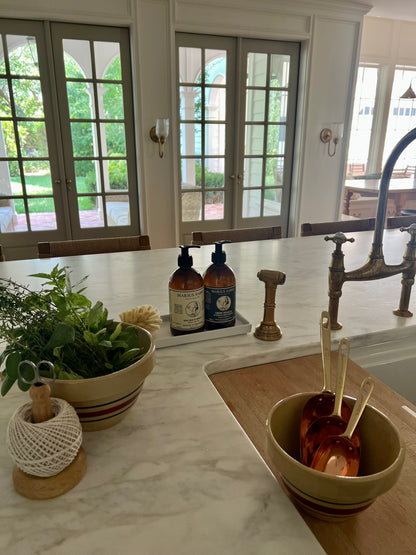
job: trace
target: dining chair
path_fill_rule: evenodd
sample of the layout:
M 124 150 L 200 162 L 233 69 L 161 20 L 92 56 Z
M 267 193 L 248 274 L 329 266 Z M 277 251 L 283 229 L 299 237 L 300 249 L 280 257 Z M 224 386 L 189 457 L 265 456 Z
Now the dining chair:
M 344 232 L 365 231 L 374 230 L 375 224 L 375 218 L 367 218 L 369 219 L 345 220 L 332 222 L 310 223 L 303 223 L 301 226 L 301 236 L 307 236 L 329 234 L 339 232 Z
M 230 229 L 225 230 L 205 231 L 192 231 L 192 245 L 204 245 L 211 244 L 218 241 L 227 240 L 234 242 L 241 242 L 261 240 L 277 239 L 281 238 L 281 226 L 272 226 L 274 227 L 254 228 Z
M 4 254 L 3 251 L 2 245 L 0 245 L 0 262 L 3 261 L 7 260 L 6 259 Z
M 139 236 L 119 237 L 92 239 L 73 240 L 46 242 L 38 242 L 38 258 L 46 258 L 62 256 L 67 256 L 116 252 L 126 251 L 151 250 L 149 236 L 145 235 Z
M 411 215 L 410 213 L 409 215 L 405 215 L 394 217 L 387 218 L 387 229 L 390 229 L 403 227 L 407 227 L 414 223 L 416 223 L 416 214 Z

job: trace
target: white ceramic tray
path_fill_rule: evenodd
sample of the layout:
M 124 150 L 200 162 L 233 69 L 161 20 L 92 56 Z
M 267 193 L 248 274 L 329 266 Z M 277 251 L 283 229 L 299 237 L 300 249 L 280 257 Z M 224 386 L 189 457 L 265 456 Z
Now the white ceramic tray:
M 251 330 L 251 325 L 240 313 L 236 312 L 236 324 L 232 327 L 204 331 L 196 333 L 174 336 L 171 333 L 170 328 L 169 315 L 161 315 L 162 323 L 160 329 L 154 334 L 156 348 L 161 348 L 207 340 L 249 333 Z

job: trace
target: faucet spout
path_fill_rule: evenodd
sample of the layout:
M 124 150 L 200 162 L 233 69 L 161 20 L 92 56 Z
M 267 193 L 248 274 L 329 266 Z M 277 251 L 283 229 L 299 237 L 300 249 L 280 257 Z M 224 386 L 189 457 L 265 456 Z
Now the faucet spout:
M 399 157 L 403 151 L 412 141 L 416 139 L 416 127 L 410 131 L 400 140 L 392 151 L 384 167 L 381 178 L 379 190 L 377 209 L 374 234 L 373 237 L 373 244 L 369 255 L 369 259 L 384 258 L 383 254 L 382 243 L 387 208 L 388 192 L 391 178 L 394 167 Z
M 325 240 L 331 240 L 337 245 L 332 254 L 332 260 L 329 270 L 329 312 L 332 329 L 339 329 L 343 326 L 338 321 L 338 312 L 339 300 L 342 294 L 342 286 L 345 281 L 363 281 L 380 279 L 402 273 L 402 290 L 399 309 L 393 312 L 399 316 L 409 317 L 413 314 L 408 310 L 411 288 L 414 282 L 416 271 L 416 223 L 406 228 L 401 228 L 401 231 L 408 231 L 411 237 L 401 264 L 391 265 L 386 264 L 384 260 L 382 241 L 386 216 L 388 192 L 393 169 L 397 160 L 402 152 L 416 137 L 416 128 L 406 134 L 393 149 L 385 165 L 381 178 L 378 200 L 376 220 L 372 246 L 366 264 L 356 270 L 346 272 L 344 267 L 342 246 L 347 240 L 353 243 L 354 239 L 347 239 L 343 233 L 337 233 L 332 237 L 325 237 Z

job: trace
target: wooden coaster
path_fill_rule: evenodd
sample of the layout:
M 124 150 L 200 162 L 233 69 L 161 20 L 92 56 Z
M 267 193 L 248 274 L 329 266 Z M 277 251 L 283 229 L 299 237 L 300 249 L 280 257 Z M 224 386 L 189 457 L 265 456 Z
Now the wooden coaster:
M 62 495 L 71 489 L 80 482 L 86 471 L 87 467 L 87 460 L 85 451 L 81 447 L 77 455 L 70 465 L 58 474 L 50 477 L 40 477 L 27 474 L 15 466 L 13 470 L 13 479 L 15 490 L 24 497 L 31 499 L 50 499 Z

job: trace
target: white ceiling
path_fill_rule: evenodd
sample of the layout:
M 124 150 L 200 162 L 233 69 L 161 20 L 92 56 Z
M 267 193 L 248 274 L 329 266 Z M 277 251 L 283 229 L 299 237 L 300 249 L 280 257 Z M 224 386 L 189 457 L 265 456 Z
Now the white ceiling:
M 416 21 L 416 0 L 358 0 L 359 3 L 373 6 L 371 10 L 367 14 L 368 16 L 375 17 Z

